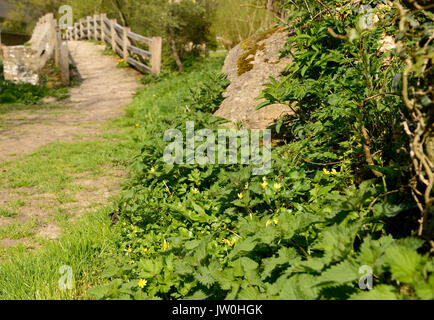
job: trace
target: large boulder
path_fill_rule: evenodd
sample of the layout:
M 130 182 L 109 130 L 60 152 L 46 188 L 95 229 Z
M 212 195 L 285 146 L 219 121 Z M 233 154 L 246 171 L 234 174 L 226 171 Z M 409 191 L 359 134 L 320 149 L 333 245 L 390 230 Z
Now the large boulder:
M 289 56 L 280 59 L 280 52 L 284 45 L 288 36 L 288 32 L 283 28 L 275 28 L 265 32 L 255 35 L 233 48 L 228 54 L 222 71 L 227 74 L 228 78 L 231 82 L 225 93 L 225 99 L 215 114 L 231 121 L 233 125 L 242 122 L 244 128 L 251 129 L 264 129 L 281 116 L 292 111 L 287 105 L 279 104 L 270 105 L 259 110 L 256 110 L 256 106 L 264 100 L 257 99 L 263 89 L 263 84 L 268 82 L 270 76 L 278 79 L 283 70 L 293 59 Z

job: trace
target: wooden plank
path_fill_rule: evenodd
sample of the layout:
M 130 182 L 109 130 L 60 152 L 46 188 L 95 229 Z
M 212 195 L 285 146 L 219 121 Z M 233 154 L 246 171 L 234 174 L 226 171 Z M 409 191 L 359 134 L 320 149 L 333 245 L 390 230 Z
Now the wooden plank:
M 128 44 L 127 49 L 134 53 L 147 59 L 151 59 L 151 54 L 150 52 L 136 47 Z
M 153 39 L 145 37 L 140 35 L 133 32 L 129 32 L 128 35 L 128 37 L 132 39 L 146 44 L 151 45 Z
M 121 38 L 119 38 L 116 34 L 115 37 L 116 46 L 119 47 L 123 48 L 123 42 Z
M 110 24 L 111 42 L 112 49 L 115 53 L 117 48 L 116 41 L 116 33 L 114 27 L 115 22 L 116 24 L 116 19 L 112 19 L 110 20 Z
M 128 57 L 127 60 L 128 63 L 132 65 L 138 69 L 143 72 L 150 73 L 151 73 L 151 68 L 135 60 L 130 57 Z
M 122 50 L 118 47 L 116 45 L 116 50 L 115 51 L 121 58 L 123 55 L 123 50 Z
M 124 32 L 123 31 L 123 27 L 117 23 L 115 21 L 114 26 L 115 30 L 119 32 L 120 33 Z

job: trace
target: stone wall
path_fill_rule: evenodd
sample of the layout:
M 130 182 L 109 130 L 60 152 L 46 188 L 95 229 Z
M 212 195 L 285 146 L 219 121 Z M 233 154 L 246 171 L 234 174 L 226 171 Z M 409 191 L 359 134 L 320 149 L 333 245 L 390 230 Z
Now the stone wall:
M 39 80 L 40 80 L 38 63 L 35 60 L 35 51 L 29 46 L 13 46 L 9 47 L 3 47 L 4 63 L 4 76 L 5 80 L 9 80 L 18 83 L 29 83 L 35 85 L 39 84 Z
M 33 32 L 31 39 L 27 45 L 21 46 L 3 46 L 3 52 L 4 76 L 5 80 L 9 80 L 18 83 L 29 83 L 35 85 L 40 85 L 41 71 L 47 63 L 47 61 L 53 57 L 57 44 L 55 22 L 51 14 L 40 19 Z

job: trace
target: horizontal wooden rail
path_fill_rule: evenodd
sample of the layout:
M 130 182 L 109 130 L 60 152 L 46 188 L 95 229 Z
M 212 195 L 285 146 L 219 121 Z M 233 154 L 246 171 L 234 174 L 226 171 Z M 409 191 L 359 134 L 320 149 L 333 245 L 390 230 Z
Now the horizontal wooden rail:
M 107 46 L 111 46 L 112 50 L 121 57 L 128 63 L 137 69 L 142 72 L 159 74 L 161 70 L 161 63 L 162 41 L 162 37 L 145 37 L 131 31 L 129 27 L 124 27 L 117 23 L 116 19 L 109 20 L 106 14 L 99 14 L 92 17 L 88 16 L 80 20 L 70 29 L 65 32 L 64 37 L 67 40 L 95 40 L 103 42 Z M 134 41 L 147 45 L 150 49 L 148 51 L 135 45 Z M 151 67 L 142 62 L 137 60 L 145 60 L 150 61 Z
M 132 32 L 129 32 L 127 35 L 129 38 L 146 44 L 151 45 L 152 43 L 152 38 L 148 38 Z
M 128 63 L 134 66 L 138 69 L 148 73 L 151 73 L 152 71 L 152 69 L 144 64 L 141 63 L 129 57 L 128 56 L 127 61 Z
M 130 51 L 140 56 L 141 56 L 146 59 L 151 59 L 152 56 L 150 52 L 133 46 L 129 45 L 128 44 L 127 49 Z

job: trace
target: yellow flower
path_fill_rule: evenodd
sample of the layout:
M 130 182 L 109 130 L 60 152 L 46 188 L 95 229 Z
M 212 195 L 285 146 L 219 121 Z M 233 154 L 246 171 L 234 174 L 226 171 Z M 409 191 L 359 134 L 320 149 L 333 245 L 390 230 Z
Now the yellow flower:
M 126 226 L 126 222 L 123 222 L 123 226 Z
M 334 169 L 332 169 L 331 174 L 336 175 L 337 173 L 338 172 Z
M 239 199 L 243 199 L 243 193 L 239 193 L 238 196 Z
M 169 245 L 165 239 L 163 242 L 163 250 L 166 250 L 167 249 Z
M 268 184 L 264 179 L 264 181 L 261 185 L 261 186 L 264 190 L 268 185 Z
M 274 224 L 277 225 L 278 223 L 278 219 L 273 219 Z
M 132 225 L 129 227 L 133 230 L 136 228 L 134 227 L 136 226 Z
M 323 168 L 323 172 L 325 175 L 329 175 L 331 173 L 325 168 Z
M 223 242 L 227 245 L 231 247 L 235 244 L 235 240 L 234 238 L 230 239 L 232 240 L 224 239 L 221 241 Z
M 129 247 L 125 250 L 126 254 L 127 256 L 130 252 L 131 253 L 132 250 L 131 247 Z
M 146 280 L 142 279 L 141 278 L 138 282 L 138 286 L 141 288 L 144 288 L 146 286 L 147 282 Z
M 267 220 L 266 225 L 267 228 L 272 222 L 271 220 Z
M 198 189 L 194 188 L 192 188 L 191 192 L 194 194 L 198 194 L 199 193 Z
M 139 126 L 138 122 L 137 124 L 135 124 L 136 127 L 140 127 Z
M 145 254 L 147 253 L 148 249 L 146 248 L 142 248 L 142 253 Z
M 274 189 L 277 191 L 281 188 L 281 184 L 275 183 L 274 185 Z
M 152 174 L 156 173 L 155 172 L 155 169 L 156 168 L 152 167 L 149 172 Z
M 247 182 L 244 187 L 245 190 L 247 190 L 249 186 L 249 183 Z
M 265 177 L 267 176 L 263 176 L 262 179 L 264 182 L 265 182 L 267 178 Z

